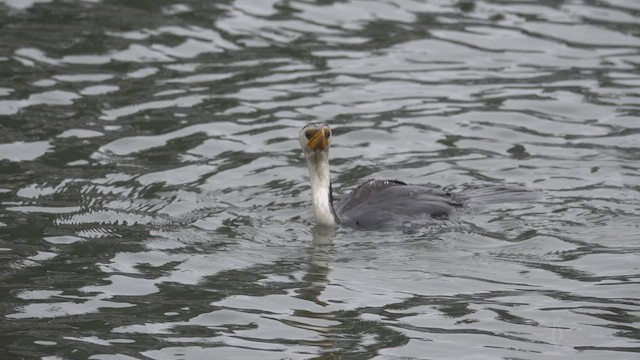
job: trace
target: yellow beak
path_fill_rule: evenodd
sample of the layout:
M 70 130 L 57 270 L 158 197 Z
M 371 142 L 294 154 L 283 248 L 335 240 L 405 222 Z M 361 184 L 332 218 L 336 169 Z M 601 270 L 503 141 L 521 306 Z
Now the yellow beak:
M 329 144 L 329 139 L 326 135 L 330 130 L 327 128 L 322 128 L 315 133 L 308 141 L 309 148 L 315 151 L 328 149 Z

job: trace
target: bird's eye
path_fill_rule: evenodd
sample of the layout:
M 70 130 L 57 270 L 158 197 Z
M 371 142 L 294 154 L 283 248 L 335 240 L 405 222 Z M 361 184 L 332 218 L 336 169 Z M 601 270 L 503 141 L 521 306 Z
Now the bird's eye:
M 313 131 L 309 130 L 305 132 L 305 136 L 307 140 L 311 139 L 313 136 Z
M 331 130 L 328 130 L 324 132 L 326 138 L 329 139 L 331 136 L 332 135 Z

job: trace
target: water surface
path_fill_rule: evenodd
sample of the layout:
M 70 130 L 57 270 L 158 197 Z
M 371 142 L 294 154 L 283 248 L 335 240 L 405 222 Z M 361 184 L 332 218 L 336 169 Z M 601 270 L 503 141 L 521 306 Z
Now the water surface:
M 1 358 L 82 359 L 545 359 L 557 357 L 587 359 L 636 359 L 640 350 L 640 224 L 640 7 L 636 1 L 368 1 L 106 1 L 0 0 L 0 308 Z M 299 128 L 311 121 L 326 121 L 333 127 L 332 172 L 336 198 L 368 179 L 389 178 L 458 188 L 518 185 L 541 193 L 535 201 L 485 204 L 457 218 L 423 227 L 389 231 L 325 230 L 312 226 L 308 177 L 297 139 Z

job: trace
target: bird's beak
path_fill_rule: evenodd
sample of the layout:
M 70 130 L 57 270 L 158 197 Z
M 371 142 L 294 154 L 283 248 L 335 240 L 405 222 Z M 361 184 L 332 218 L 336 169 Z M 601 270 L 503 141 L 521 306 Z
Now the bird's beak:
M 316 132 L 308 141 L 309 148 L 315 151 L 322 150 L 320 151 L 326 150 L 329 146 L 329 140 L 325 133 L 331 131 L 327 128 L 323 127 Z

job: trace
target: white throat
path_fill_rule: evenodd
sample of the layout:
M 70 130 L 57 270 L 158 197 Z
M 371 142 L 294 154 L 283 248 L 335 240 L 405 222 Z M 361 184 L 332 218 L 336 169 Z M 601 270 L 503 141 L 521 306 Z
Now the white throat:
M 330 174 L 328 156 L 328 152 L 318 152 L 307 158 L 307 164 L 309 169 L 312 194 L 312 199 L 315 219 L 318 224 L 334 226 L 338 223 L 331 202 Z

